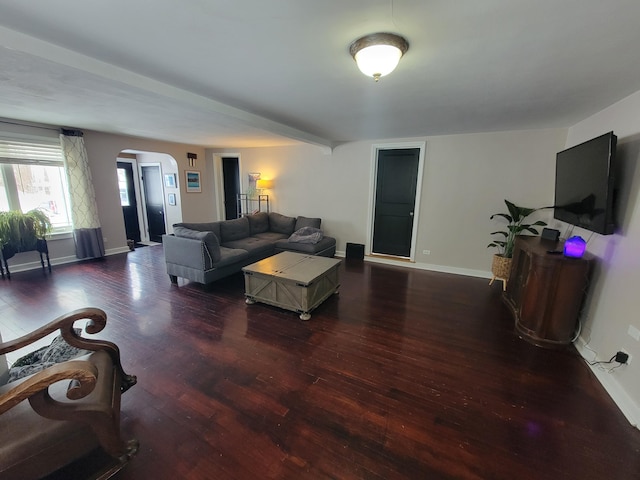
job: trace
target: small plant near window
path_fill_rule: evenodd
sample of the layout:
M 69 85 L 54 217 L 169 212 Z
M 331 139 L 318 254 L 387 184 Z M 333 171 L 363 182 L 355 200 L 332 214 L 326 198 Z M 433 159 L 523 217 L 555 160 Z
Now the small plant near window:
M 42 242 L 50 232 L 52 228 L 51 222 L 48 216 L 40 210 L 35 209 L 25 213 L 16 210 L 0 212 L 0 247 L 3 251 L 6 249 L 14 253 L 18 252 L 34 250 L 38 249 L 39 242 Z

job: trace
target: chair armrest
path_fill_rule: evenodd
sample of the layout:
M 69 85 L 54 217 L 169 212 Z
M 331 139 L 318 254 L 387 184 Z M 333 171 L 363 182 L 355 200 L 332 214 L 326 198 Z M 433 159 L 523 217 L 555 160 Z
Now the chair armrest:
M 41 339 L 55 331 L 60 330 L 62 336 L 66 342 L 75 347 L 91 350 L 97 350 L 87 345 L 92 345 L 92 340 L 85 339 L 76 335 L 73 326 L 75 321 L 86 319 L 90 320 L 85 326 L 85 331 L 90 334 L 94 334 L 100 332 L 106 326 L 106 314 L 102 309 L 88 307 L 76 310 L 63 315 L 28 334 L 10 341 L 7 341 L 0 344 L 0 355 L 8 353 L 31 344 Z
M 87 307 L 67 313 L 26 335 L 0 344 L 0 355 L 13 351 L 33 343 L 59 329 L 62 337 L 69 345 L 82 349 L 93 351 L 104 350 L 110 355 L 114 364 L 121 374 L 122 380 L 121 392 L 124 392 L 136 383 L 136 377 L 125 373 L 121 365 L 119 348 L 114 343 L 102 340 L 84 338 L 77 335 L 74 329 L 74 323 L 79 320 L 88 319 L 84 331 L 89 334 L 95 334 L 103 330 L 106 325 L 107 315 L 102 309 Z
M 91 362 L 84 360 L 71 360 L 58 364 L 56 364 L 31 376 L 20 382 L 0 396 L 0 415 L 21 402 L 43 391 L 56 382 L 69 379 L 72 383 L 67 391 L 67 399 L 76 400 L 84 397 L 93 391 L 97 380 L 98 370 Z

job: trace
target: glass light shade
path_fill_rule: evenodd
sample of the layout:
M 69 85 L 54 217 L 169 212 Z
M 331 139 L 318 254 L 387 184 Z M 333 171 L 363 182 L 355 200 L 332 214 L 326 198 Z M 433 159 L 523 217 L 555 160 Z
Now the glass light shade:
M 272 180 L 258 179 L 256 183 L 256 188 L 259 189 L 272 189 L 273 185 L 273 181 Z
M 381 32 L 367 35 L 356 40 L 349 46 L 349 51 L 356 62 L 360 70 L 366 75 L 374 78 L 377 82 L 381 76 L 385 76 L 393 71 L 397 65 L 401 57 L 408 51 L 409 45 L 405 38 L 392 33 Z
M 582 258 L 585 252 L 586 248 L 586 241 L 579 236 L 573 236 L 566 240 L 564 247 L 564 256 L 572 258 Z
M 372 45 L 361 50 L 355 54 L 355 60 L 361 72 L 368 76 L 376 78 L 389 74 L 396 68 L 402 55 L 402 51 L 397 47 L 390 45 Z

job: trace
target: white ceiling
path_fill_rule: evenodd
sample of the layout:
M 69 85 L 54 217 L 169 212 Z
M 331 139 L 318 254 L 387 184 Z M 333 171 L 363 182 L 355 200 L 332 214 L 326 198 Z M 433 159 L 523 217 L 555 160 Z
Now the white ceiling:
M 32 0 L 26 1 L 0 0 L 0 117 L 166 140 L 212 147 L 236 147 L 280 145 L 301 141 L 331 147 L 346 141 L 569 126 L 640 89 L 640 0 L 627 0 L 209 0 Z M 385 30 L 403 35 L 411 45 L 395 72 L 376 83 L 361 74 L 347 51 L 350 43 L 362 35 Z

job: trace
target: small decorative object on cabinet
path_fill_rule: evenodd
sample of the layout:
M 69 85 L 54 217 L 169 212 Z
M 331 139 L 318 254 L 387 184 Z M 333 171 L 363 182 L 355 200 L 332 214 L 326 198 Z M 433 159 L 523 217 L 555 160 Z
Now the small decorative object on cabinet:
M 594 260 L 592 255 L 586 254 L 581 258 L 570 258 L 562 255 L 562 242 L 547 241 L 536 237 L 521 236 L 516 239 L 509 283 L 503 298 L 514 317 L 516 331 L 521 338 L 538 346 L 549 348 L 558 348 L 566 346 L 573 341 L 579 318 L 580 311 L 585 297 Z
M 528 232 L 538 236 L 538 230 L 534 227 L 541 226 L 546 226 L 546 222 L 538 221 L 532 224 L 524 224 L 524 219 L 539 209 L 533 208 L 520 207 L 505 199 L 504 201 L 507 206 L 509 213 L 499 213 L 491 215 L 490 219 L 497 217 L 501 217 L 507 220 L 507 230 L 491 232 L 491 235 L 501 235 L 505 240 L 493 240 L 486 248 L 494 247 L 498 249 L 498 253 L 494 255 L 492 265 L 492 277 L 489 283 L 491 286 L 496 279 L 503 281 L 503 290 L 506 290 L 511 264 L 516 237 L 523 232 Z

